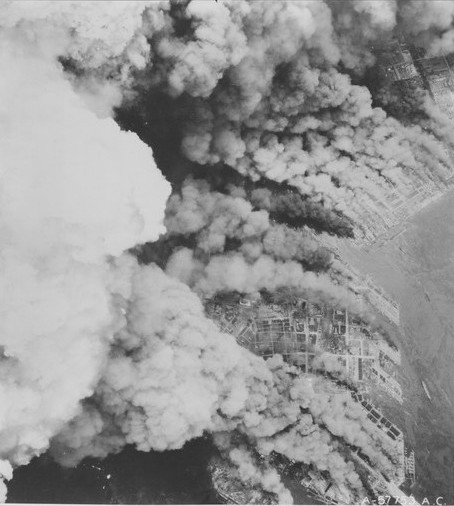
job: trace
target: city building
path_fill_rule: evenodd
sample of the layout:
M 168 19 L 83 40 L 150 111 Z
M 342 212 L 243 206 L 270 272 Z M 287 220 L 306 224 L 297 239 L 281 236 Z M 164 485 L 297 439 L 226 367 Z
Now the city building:
M 354 458 L 366 468 L 378 491 L 385 480 L 384 491 L 394 486 L 396 490 L 407 480 L 415 480 L 414 455 L 406 451 L 402 431 L 384 415 L 380 409 L 371 403 L 366 394 L 370 389 L 379 387 L 402 403 L 402 390 L 397 379 L 401 358 L 400 351 L 358 318 L 352 315 L 344 308 L 333 307 L 293 296 L 278 304 L 255 301 L 245 305 L 243 299 L 227 299 L 219 297 L 205 305 L 208 315 L 218 322 L 222 330 L 233 334 L 241 346 L 266 359 L 280 353 L 286 361 L 299 367 L 301 373 L 327 372 L 349 380 L 355 387 L 354 391 L 342 380 L 340 384 L 363 409 L 369 432 L 384 440 L 389 448 L 393 448 L 395 463 L 393 476 L 383 478 L 380 473 L 373 475 L 366 456 L 357 451 Z M 338 489 L 323 477 L 315 474 L 303 479 L 303 483 L 321 500 L 327 504 L 348 503 L 343 491 Z M 333 382 L 333 391 L 339 391 L 340 386 Z M 230 496 L 232 501 L 238 497 Z

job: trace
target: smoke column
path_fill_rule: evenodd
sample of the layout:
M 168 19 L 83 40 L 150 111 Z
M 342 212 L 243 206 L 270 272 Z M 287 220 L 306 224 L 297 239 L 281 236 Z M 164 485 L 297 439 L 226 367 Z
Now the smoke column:
M 391 472 L 392 451 L 372 436 L 357 404 L 319 377 L 301 377 L 278 356 L 266 362 L 244 350 L 206 318 L 200 299 L 225 290 L 251 294 L 288 287 L 346 307 L 357 304 L 355 295 L 332 268 L 330 254 L 302 226 L 317 223 L 321 231 L 347 238 L 359 232 L 363 221 L 377 223 L 395 193 L 405 199 L 416 182 L 442 184 L 453 162 L 449 149 L 454 143 L 446 118 L 439 112 L 428 114 L 422 125 L 405 125 L 374 106 L 368 88 L 355 84 L 375 59 L 368 45 L 390 36 L 397 25 L 410 36 L 423 35 L 426 47 L 435 54 L 452 46 L 451 9 L 441 2 L 426 2 L 428 16 L 418 14 L 407 1 L 351 2 L 218 2 L 200 1 L 138 2 L 4 2 L 0 7 L 0 60 L 4 71 L 0 79 L 0 225 L 3 246 L 0 255 L 0 500 L 7 498 L 3 480 L 11 479 L 13 468 L 48 450 L 64 465 L 74 465 L 87 456 L 103 457 L 133 443 L 141 451 L 176 449 L 208 431 L 244 478 L 278 495 L 281 502 L 291 502 L 289 494 L 274 471 L 261 468 L 255 457 L 276 452 L 328 472 L 337 485 L 349 488 L 352 502 L 364 496 L 364 488 L 345 447 L 357 445 L 381 471 Z M 140 265 L 127 250 L 156 241 L 155 248 L 168 249 L 159 265 Z M 154 162 L 152 150 L 126 127 L 128 114 L 142 121 L 141 137 L 152 145 L 157 159 L 174 161 L 180 174 L 176 178 L 167 164 L 158 165 L 174 184 L 172 189 Z M 176 140 L 168 146 L 158 146 L 161 138 Z
M 57 50 L 70 50 L 85 58 L 92 37 L 97 37 L 97 26 L 86 26 L 90 20 L 81 7 L 52 2 L 47 5 L 51 11 L 67 11 L 47 17 L 45 4 L 6 3 L 1 5 L 0 58 L 4 71 L 0 79 L 1 222 L 2 248 L 0 259 L 1 336 L 0 345 L 0 434 L 1 476 L 11 479 L 10 465 L 23 465 L 48 448 L 50 439 L 77 414 L 79 401 L 92 394 L 107 356 L 113 332 L 121 316 L 112 297 L 112 284 L 116 276 L 112 259 L 139 242 L 156 239 L 164 229 L 162 224 L 165 202 L 171 188 L 156 167 L 151 150 L 132 133 L 122 132 L 111 118 L 99 119 L 72 88 L 57 61 Z M 84 29 L 79 46 L 74 38 L 69 39 L 70 26 L 64 23 L 65 16 Z M 37 16 L 31 21 L 21 16 Z M 0 498 L 6 499 L 3 486 Z

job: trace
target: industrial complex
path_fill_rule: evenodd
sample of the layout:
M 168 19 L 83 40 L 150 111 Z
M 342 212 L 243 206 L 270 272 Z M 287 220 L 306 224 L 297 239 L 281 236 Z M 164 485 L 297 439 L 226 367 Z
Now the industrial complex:
M 369 246 L 378 244 L 405 231 L 407 220 L 445 194 L 454 185 L 454 175 L 452 170 L 439 168 L 436 175 L 431 170 L 407 173 L 408 185 L 397 185 L 389 180 L 382 189 L 383 193 L 380 198 L 373 199 L 364 206 L 362 217 L 363 226 L 355 228 L 355 238 L 352 242 L 358 247 L 366 250 Z M 384 47 L 375 49 L 379 65 L 379 71 L 387 82 L 397 83 L 410 94 L 414 93 L 414 89 L 425 90 L 447 118 L 454 119 L 454 54 L 444 54 L 434 57 L 427 57 L 422 50 L 407 43 L 403 37 L 398 37 Z M 447 152 L 445 147 L 440 144 L 440 150 Z M 402 167 L 404 172 L 409 170 Z
M 302 373 L 323 370 L 334 373 L 354 383 L 362 392 L 366 392 L 371 388 L 381 388 L 398 401 L 402 403 L 402 390 L 398 381 L 398 367 L 400 363 L 400 352 L 392 343 L 388 343 L 378 332 L 372 331 L 368 325 L 353 316 L 346 310 L 308 301 L 302 298 L 293 297 L 283 304 L 264 303 L 246 299 L 235 300 L 234 296 L 215 299 L 207 305 L 208 314 L 219 323 L 222 330 L 235 336 L 240 345 L 265 358 L 280 354 L 289 362 L 300 367 Z
M 393 476 L 386 476 L 374 468 L 367 457 L 358 449 L 350 448 L 352 458 L 362 470 L 369 490 L 376 497 L 383 495 L 406 500 L 405 504 L 418 504 L 413 497 L 409 498 L 401 491 L 416 484 L 415 452 L 406 446 L 403 431 L 371 401 L 371 390 L 379 391 L 399 403 L 404 402 L 404 393 L 399 382 L 400 351 L 394 344 L 344 308 L 330 306 L 295 296 L 266 301 L 232 295 L 224 295 L 211 300 L 206 305 L 207 314 L 217 322 L 222 330 L 234 336 L 239 344 L 253 353 L 267 359 L 276 354 L 282 355 L 286 361 L 298 367 L 302 374 L 323 374 L 337 382 L 336 387 L 348 390 L 355 402 L 361 406 L 370 429 L 378 438 L 388 442 L 397 451 Z M 362 250 L 381 244 L 405 232 L 409 218 L 445 194 L 454 186 L 454 175 L 447 170 L 435 175 L 429 172 L 408 175 L 408 185 L 399 187 L 391 182 L 384 190 L 384 198 L 369 203 L 364 210 L 363 224 L 355 230 L 355 238 L 348 241 Z M 403 38 L 397 37 L 391 44 L 376 51 L 380 71 L 388 82 L 397 83 L 405 88 L 425 90 L 448 118 L 454 119 L 454 54 L 427 58 L 421 50 L 408 44 Z M 353 290 L 395 325 L 400 326 L 399 304 L 381 289 L 370 276 L 364 278 L 343 258 L 338 239 L 325 233 L 313 235 L 314 239 L 332 251 L 341 272 L 356 284 Z M 349 504 L 349 493 L 334 484 L 327 474 L 303 465 L 296 471 L 292 462 L 280 463 L 278 467 L 281 473 L 291 472 L 298 476 L 298 481 L 317 500 L 327 504 Z M 225 485 L 221 495 L 226 502 L 270 503 L 270 496 L 253 491 L 235 495 L 231 485 Z M 218 463 L 217 477 L 222 476 L 222 464 Z M 430 395 L 424 382 L 423 387 L 430 400 Z M 219 483 L 229 483 L 216 478 Z
M 298 367 L 302 374 L 328 374 L 330 378 L 340 380 L 334 387 L 348 390 L 354 401 L 360 405 L 365 413 L 370 432 L 386 442 L 395 449 L 396 461 L 393 477 L 385 477 L 370 466 L 368 458 L 356 449 L 352 448 L 352 456 L 364 469 L 371 489 L 377 493 L 392 486 L 397 488 L 403 484 L 411 485 L 415 480 L 414 453 L 406 448 L 402 431 L 370 401 L 368 392 L 378 389 L 400 403 L 404 400 L 399 380 L 400 351 L 396 347 L 368 325 L 351 314 L 344 308 L 337 308 L 293 296 L 277 301 L 259 301 L 234 295 L 217 296 L 206 304 L 206 310 L 209 316 L 216 321 L 222 330 L 234 336 L 239 344 L 254 353 L 266 359 L 276 354 L 282 355 L 286 361 Z M 328 477 L 324 477 L 317 471 L 312 469 L 301 478 L 301 484 L 326 504 L 349 503 L 342 499 L 347 493 L 332 485 Z

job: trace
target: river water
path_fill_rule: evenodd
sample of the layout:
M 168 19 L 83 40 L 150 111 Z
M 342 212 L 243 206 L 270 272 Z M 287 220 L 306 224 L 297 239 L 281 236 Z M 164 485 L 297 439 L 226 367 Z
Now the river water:
M 400 331 L 393 334 L 402 351 L 403 363 L 401 378 L 405 399 L 403 407 L 390 406 L 388 412 L 403 429 L 411 446 L 415 448 L 416 460 L 417 485 L 412 492 L 422 501 L 426 497 L 430 503 L 442 496 L 445 503 L 454 505 L 454 192 L 451 192 L 412 218 L 404 233 L 386 243 L 363 252 L 344 244 L 341 248 L 347 259 L 364 273 L 372 274 L 376 282 L 399 302 L 401 310 Z M 425 394 L 421 381 L 426 384 L 431 399 Z

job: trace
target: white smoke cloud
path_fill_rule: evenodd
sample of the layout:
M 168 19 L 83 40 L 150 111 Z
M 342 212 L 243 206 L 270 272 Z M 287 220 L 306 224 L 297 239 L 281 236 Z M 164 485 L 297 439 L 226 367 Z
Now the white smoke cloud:
M 62 2 L 47 0 L 13 1 L 7 0 L 0 7 L 2 16 L 1 27 L 6 28 L 18 28 L 30 38 L 46 49 L 49 56 L 70 58 L 81 65 L 84 70 L 96 70 L 100 75 L 106 66 L 113 70 L 117 65 L 116 79 L 127 79 L 131 68 L 144 68 L 149 53 L 149 49 L 143 30 L 143 15 L 146 9 L 150 9 L 154 3 L 148 1 L 134 2 L 123 0 L 112 2 L 96 1 L 84 2 L 69 0 Z
M 428 51 L 428 55 L 437 55 L 449 53 L 454 50 L 454 30 L 452 25 L 454 17 L 454 6 L 451 2 L 447 2 L 442 0 L 424 0 L 417 2 L 412 2 L 408 0 L 399 0 L 399 13 L 401 17 L 402 28 L 408 35 L 412 36 L 419 46 L 425 47 Z
M 13 471 L 11 464 L 5 460 L 1 460 L 0 463 L 0 503 L 6 502 L 7 490 L 3 480 L 11 480 Z
M 140 242 L 156 239 L 164 229 L 162 222 L 165 203 L 170 187 L 156 167 L 151 150 L 132 133 L 122 132 L 111 118 L 99 120 L 74 91 L 56 60 L 59 39 L 64 42 L 70 29 L 78 29 L 63 23 L 70 3 L 49 2 L 41 8 L 41 3 L 3 3 L 0 33 L 0 63 L 5 70 L 0 77 L 0 176 L 1 182 L 0 225 L 2 240 L 0 259 L 0 296 L 1 302 L 0 335 L 0 377 L 0 458 L 14 465 L 22 465 L 48 448 L 50 439 L 77 413 L 79 401 L 92 394 L 106 359 L 110 340 L 119 318 L 111 296 L 114 274 L 109 259 Z M 86 12 L 79 29 L 85 28 L 82 38 L 93 56 L 97 30 L 91 34 Z M 43 27 L 49 23 L 60 29 L 50 35 Z M 11 476 L 5 462 L 3 477 L 8 480 Z
M 16 1 L 6 0 L 0 7 L 2 19 L 0 25 L 5 29 L 17 28 L 44 51 L 50 57 L 61 57 L 68 58 L 79 67 L 84 69 L 83 75 L 71 78 L 73 85 L 90 109 L 102 118 L 111 116 L 113 108 L 121 104 L 124 93 L 131 87 L 131 70 L 144 68 L 149 54 L 149 49 L 143 29 L 142 14 L 153 2 L 131 2 L 122 0 L 115 2 L 94 1 L 84 2 L 70 0 L 62 2 L 44 0 Z
M 105 440 L 103 432 L 113 424 L 123 436 L 118 449 L 128 442 L 143 451 L 181 448 L 190 439 L 201 436 L 204 431 L 213 431 L 224 426 L 222 419 L 238 416 L 248 400 L 251 381 L 267 382 L 272 378 L 263 361 L 240 348 L 231 336 L 220 333 L 214 323 L 205 318 L 200 300 L 184 284 L 170 278 L 156 266 L 140 268 L 132 258 L 125 257 L 122 261 L 119 277 L 123 271 L 124 280 L 123 287 L 130 286 L 123 294 L 126 311 L 127 326 L 115 336 L 111 355 L 95 393 L 95 402 L 100 408 L 101 416 L 95 415 L 99 420 L 103 417 L 106 421 L 99 424 L 100 439 L 92 439 L 93 415 L 92 408 L 75 423 L 81 426 L 85 420 L 90 427 L 80 431 L 71 426 L 59 437 L 59 443 L 74 447 L 76 451 L 61 459 L 78 460 L 85 454 L 93 454 L 92 444 L 103 446 Z M 80 443 L 80 434 L 86 433 L 86 447 Z M 111 439 L 107 438 L 108 446 L 106 454 L 111 451 Z M 101 455 L 102 451 L 99 447 L 95 454 Z
M 253 178 L 263 175 L 278 182 L 288 180 L 314 201 L 331 209 L 357 211 L 372 198 L 380 199 L 386 178 L 404 187 L 402 166 L 411 166 L 416 159 L 407 156 L 409 133 L 399 135 L 399 126 L 371 107 L 370 95 L 333 68 L 338 62 L 368 62 L 368 54 L 339 51 L 330 9 L 324 3 L 200 2 L 179 5 L 195 30 L 191 40 L 180 41 L 167 3 L 123 2 L 4 2 L 0 7 L 0 62 L 6 71 L 0 77 L 0 229 L 3 242 L 0 257 L 0 499 L 5 497 L 3 481 L 11 478 L 11 466 L 23 465 L 52 445 L 55 456 L 69 466 L 88 455 L 103 457 L 129 443 L 144 451 L 177 448 L 208 431 L 238 430 L 263 453 L 275 451 L 328 470 L 336 483 L 353 487 L 355 496 L 364 491 L 352 465 L 341 455 L 336 437 L 361 446 L 384 469 L 388 465 L 370 434 L 345 399 L 313 391 L 311 380 L 292 380 L 296 373 L 277 357 L 267 363 L 243 350 L 204 316 L 201 302 L 189 288 L 155 267 L 141 267 L 123 252 L 139 243 L 156 240 L 164 230 L 162 219 L 170 187 L 156 167 L 150 149 L 132 133 L 122 131 L 109 116 L 130 87 L 132 70 L 148 67 L 172 97 L 185 93 L 198 99 L 195 124 L 186 130 L 183 148 L 188 157 L 201 163 L 224 161 Z M 257 259 L 239 253 L 219 255 L 201 261 L 184 248 L 173 255 L 166 271 L 206 297 L 224 289 L 248 293 L 287 286 L 353 305 L 349 292 L 326 276 L 304 271 L 299 263 L 283 257 L 269 235 Z M 231 222 L 216 213 L 219 200 L 208 195 L 204 205 L 212 208 L 186 215 L 177 213 L 173 225 L 185 233 L 209 229 L 204 238 L 205 251 L 221 250 L 226 238 L 263 235 L 270 225 L 267 211 L 255 211 L 243 198 L 225 197 Z M 256 472 L 247 453 L 232 451 L 229 457 L 251 478 L 286 500 L 291 500 L 274 472 Z M 360 18 L 374 19 L 374 33 L 361 33 L 368 40 L 392 24 L 392 3 L 387 12 L 354 3 Z M 291 91 L 276 86 L 276 70 L 290 64 Z M 69 59 L 82 74 L 69 78 L 57 59 Z M 227 75 L 234 88 L 217 88 Z M 434 139 L 425 140 L 425 148 L 438 147 Z M 369 168 L 366 175 L 356 169 L 363 164 Z M 286 127 L 290 135 L 276 135 Z
M 214 433 L 240 432 L 252 447 L 267 455 L 273 451 L 328 471 L 338 484 L 347 485 L 355 490 L 352 497 L 362 491 L 362 485 L 351 464 L 339 452 L 339 445 L 332 435 L 360 447 L 370 456 L 376 458 L 379 469 L 385 469 L 389 462 L 378 457 L 380 448 L 365 428 L 362 410 L 342 393 L 329 391 L 327 382 L 314 383 L 314 378 L 303 378 L 278 355 L 266 362 L 238 346 L 232 336 L 221 333 L 213 323 L 205 318 L 201 301 L 184 284 L 171 278 L 155 266 L 140 267 L 132 258 L 125 256 L 117 262 L 117 304 L 125 310 L 125 318 L 113 341 L 110 356 L 94 394 L 74 420 L 63 429 L 53 442 L 53 454 L 63 464 L 72 466 L 87 455 L 102 457 L 120 450 L 127 444 L 133 444 L 141 451 L 176 449 L 207 431 Z M 225 442 L 221 446 L 239 469 L 241 476 L 288 500 L 289 496 L 274 471 L 261 469 L 255 465 L 249 452 L 215 437 L 215 442 Z M 302 410 L 310 411 L 310 417 L 302 416 Z
M 272 292 L 281 287 L 285 287 L 298 293 L 332 302 L 334 304 L 345 306 L 358 313 L 362 312 L 364 308 L 362 303 L 346 288 L 337 284 L 326 274 L 320 274 L 304 270 L 300 263 L 292 260 L 288 261 L 275 260 L 271 256 L 264 254 L 252 262 L 248 262 L 241 253 L 228 253 L 221 255 L 213 255 L 206 263 L 194 257 L 193 252 L 187 248 L 182 248 L 172 255 L 169 260 L 166 269 L 168 274 L 189 285 L 197 293 L 204 297 L 211 297 L 219 291 L 236 291 L 241 293 L 252 294 L 264 289 Z
M 237 471 L 242 480 L 254 484 L 259 484 L 265 490 L 276 494 L 278 498 L 279 504 L 293 504 L 293 498 L 290 492 L 284 486 L 279 475 L 275 469 L 269 467 L 262 469 L 257 465 L 247 447 L 243 446 L 238 446 L 229 450 L 229 458 L 232 463 L 237 466 Z

